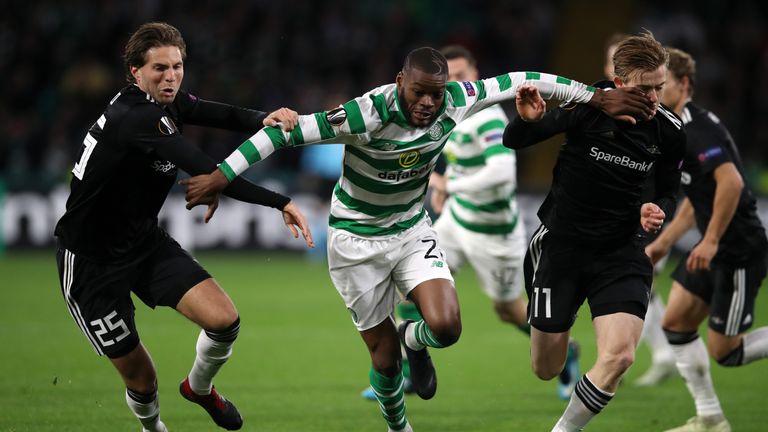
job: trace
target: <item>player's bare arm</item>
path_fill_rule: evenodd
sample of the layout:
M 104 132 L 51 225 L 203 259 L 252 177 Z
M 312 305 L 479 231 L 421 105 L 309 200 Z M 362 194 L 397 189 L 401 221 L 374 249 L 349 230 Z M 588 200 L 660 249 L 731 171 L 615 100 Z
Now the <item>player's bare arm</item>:
M 717 253 L 720 239 L 729 225 L 736 211 L 744 184 L 743 180 L 734 163 L 730 162 L 718 166 L 713 173 L 716 183 L 715 195 L 713 205 L 713 212 L 706 230 L 700 242 L 690 252 L 686 265 L 689 271 L 709 270 L 711 261 Z

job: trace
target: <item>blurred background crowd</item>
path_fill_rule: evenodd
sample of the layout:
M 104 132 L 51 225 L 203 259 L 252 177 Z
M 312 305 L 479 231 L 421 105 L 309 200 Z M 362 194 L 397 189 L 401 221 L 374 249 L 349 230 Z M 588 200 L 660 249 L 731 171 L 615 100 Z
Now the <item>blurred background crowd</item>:
M 695 100 L 717 114 L 728 125 L 747 163 L 751 181 L 757 190 L 768 194 L 768 97 L 768 6 L 756 1 L 685 0 L 674 2 L 623 1 L 564 1 L 366 0 L 274 2 L 265 0 L 199 1 L 123 0 L 17 1 L 5 2 L 0 20 L 0 173 L 9 191 L 32 190 L 43 192 L 69 179 L 69 171 L 87 129 L 125 82 L 121 56 L 127 38 L 143 21 L 164 20 L 180 28 L 189 47 L 184 88 L 201 97 L 266 110 L 288 105 L 302 114 L 326 109 L 375 87 L 393 81 L 405 55 L 413 47 L 462 43 L 476 54 L 482 76 L 490 77 L 509 70 L 535 70 L 556 73 L 590 83 L 602 78 L 605 41 L 614 32 L 632 33 L 649 28 L 661 42 L 687 50 L 699 61 Z M 302 164 L 302 149 L 279 152 L 257 167 L 255 176 L 272 176 L 287 181 L 290 191 L 313 187 L 314 182 L 305 180 L 313 161 Z M 521 155 L 520 189 L 540 192 L 548 186 L 556 145 L 547 150 Z M 230 147 L 246 138 L 232 133 L 204 131 L 189 127 L 184 134 L 218 159 L 225 157 Z

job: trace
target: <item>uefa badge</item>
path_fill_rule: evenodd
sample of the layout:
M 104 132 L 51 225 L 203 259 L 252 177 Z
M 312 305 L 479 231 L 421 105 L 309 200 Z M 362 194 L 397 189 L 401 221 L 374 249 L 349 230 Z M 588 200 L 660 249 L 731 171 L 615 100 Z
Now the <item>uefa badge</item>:
M 438 140 L 442 137 L 444 132 L 442 124 L 443 123 L 437 122 L 431 126 L 427 132 L 428 136 L 434 141 Z

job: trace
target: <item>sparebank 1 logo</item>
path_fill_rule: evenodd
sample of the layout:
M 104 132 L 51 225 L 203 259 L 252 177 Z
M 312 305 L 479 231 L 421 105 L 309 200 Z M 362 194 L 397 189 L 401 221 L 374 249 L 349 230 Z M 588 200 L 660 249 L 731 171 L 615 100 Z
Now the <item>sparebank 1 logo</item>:
M 398 161 L 400 166 L 404 168 L 408 168 L 412 167 L 418 163 L 420 159 L 420 152 L 416 150 L 411 150 L 413 151 L 408 151 L 404 152 L 399 155 L 399 159 Z

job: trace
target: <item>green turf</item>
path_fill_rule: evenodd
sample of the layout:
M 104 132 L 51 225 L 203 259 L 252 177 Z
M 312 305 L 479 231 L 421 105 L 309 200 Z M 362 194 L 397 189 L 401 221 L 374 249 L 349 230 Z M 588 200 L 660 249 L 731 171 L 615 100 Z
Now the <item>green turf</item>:
M 305 261 L 300 255 L 226 253 L 197 256 L 232 296 L 241 314 L 242 328 L 233 356 L 216 381 L 217 387 L 237 404 L 245 419 L 245 431 L 383 431 L 387 430 L 376 404 L 362 400 L 358 393 L 366 386 L 369 363 L 365 349 L 342 302 L 330 282 L 324 265 Z M 108 361 L 96 356 L 72 320 L 64 304 L 57 281 L 53 252 L 45 253 L 10 253 L 0 258 L 3 296 L 0 311 L 0 432 L 13 431 L 140 431 L 138 424 L 125 405 L 122 383 Z M 566 405 L 555 398 L 555 382 L 539 382 L 529 370 L 528 341 L 519 331 L 496 321 L 489 303 L 478 288 L 473 274 L 468 271 L 457 275 L 464 330 L 459 344 L 443 351 L 433 350 L 440 381 L 438 394 L 431 402 L 408 396 L 407 415 L 416 431 L 549 431 Z M 179 396 L 176 387 L 192 364 L 197 328 L 172 310 L 151 310 L 137 302 L 137 321 L 141 335 L 158 368 L 162 417 L 172 431 L 217 431 L 205 413 Z M 682 423 L 695 412 L 682 380 L 676 379 L 656 388 L 638 389 L 629 384 L 648 367 L 648 351 L 641 346 L 635 364 L 609 407 L 588 426 L 589 431 L 659 431 Z M 768 360 L 742 368 L 726 369 L 716 364 L 712 366 L 714 381 L 726 413 L 736 431 L 768 431 L 764 394 L 768 379 Z M 587 312 L 584 308 L 573 333 L 582 342 L 584 363 L 589 366 L 595 357 L 594 339 Z M 765 295 L 758 298 L 756 326 L 768 324 L 768 302 Z M 667 278 L 660 284 L 665 292 L 669 283 Z

